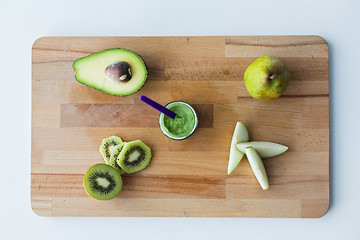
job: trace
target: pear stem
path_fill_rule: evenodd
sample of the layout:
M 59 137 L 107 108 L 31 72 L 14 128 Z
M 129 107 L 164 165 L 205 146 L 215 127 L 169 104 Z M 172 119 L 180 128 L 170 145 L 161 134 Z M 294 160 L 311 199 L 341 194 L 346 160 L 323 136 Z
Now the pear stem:
M 275 79 L 278 75 L 276 74 L 272 74 L 269 78 L 269 80 L 271 80 Z

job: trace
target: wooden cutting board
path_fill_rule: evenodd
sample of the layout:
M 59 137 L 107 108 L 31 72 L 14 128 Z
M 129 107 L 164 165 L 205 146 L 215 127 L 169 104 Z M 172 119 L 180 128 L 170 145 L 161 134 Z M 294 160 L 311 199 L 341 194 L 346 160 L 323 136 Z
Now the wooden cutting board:
M 329 112 L 328 47 L 326 41 L 318 36 L 218 36 L 214 37 L 47 37 L 38 39 L 32 47 L 32 153 L 31 176 L 31 202 L 33 210 L 41 216 L 108 216 L 215 217 L 320 217 L 326 213 L 329 205 Z M 72 65 L 75 60 L 101 50 L 118 47 L 127 48 L 140 54 L 146 62 L 149 74 L 147 82 L 138 93 L 125 97 L 115 97 L 81 84 L 75 80 Z M 116 134 L 126 141 L 140 139 L 152 148 L 153 156 L 150 164 L 145 170 L 129 175 L 123 175 L 124 186 L 120 194 L 111 201 L 98 201 L 88 196 L 83 187 L 83 176 L 89 167 L 103 161 L 98 149 L 102 139 Z M 245 157 L 229 177 L 227 173 L 229 147 L 236 121 L 243 121 L 248 128 L 250 139 L 277 142 L 288 146 L 289 150 L 282 155 L 263 160 L 269 177 L 270 189 L 265 191 L 261 189 Z M 282 97 L 272 102 L 262 102 L 251 98 L 244 87 L 243 78 L 244 71 L 253 60 L 266 54 L 272 54 L 279 57 L 285 64 L 290 72 L 291 78 L 288 88 Z M 181 141 L 170 140 L 163 135 L 158 126 L 158 112 L 139 101 L 141 93 L 163 104 L 176 100 L 183 100 L 193 105 L 198 112 L 200 120 L 199 127 L 189 139 Z

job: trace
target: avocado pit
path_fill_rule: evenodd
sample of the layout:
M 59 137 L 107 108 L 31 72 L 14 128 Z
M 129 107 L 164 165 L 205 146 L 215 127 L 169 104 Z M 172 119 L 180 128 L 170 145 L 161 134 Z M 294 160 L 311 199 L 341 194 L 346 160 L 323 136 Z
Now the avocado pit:
M 128 82 L 131 78 L 132 77 L 131 73 L 131 69 L 129 64 L 128 63 L 123 61 L 118 61 L 120 62 L 116 62 L 110 65 L 105 69 L 105 73 L 107 77 L 108 78 L 113 81 L 117 82 L 122 83 Z

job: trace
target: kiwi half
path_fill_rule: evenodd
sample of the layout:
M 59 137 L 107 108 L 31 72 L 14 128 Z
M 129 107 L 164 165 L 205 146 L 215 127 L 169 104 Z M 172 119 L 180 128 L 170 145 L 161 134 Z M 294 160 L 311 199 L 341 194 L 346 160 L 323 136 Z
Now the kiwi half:
M 125 144 L 125 142 L 122 143 L 115 146 L 109 160 L 109 162 L 108 164 L 118 170 L 120 173 L 121 174 L 125 173 L 125 171 L 118 165 L 117 160 L 118 157 L 122 149 Z
M 143 169 L 149 164 L 151 157 L 151 149 L 141 141 L 139 140 L 134 140 L 136 141 L 127 142 L 124 146 L 119 155 L 117 161 L 118 165 L 127 173 L 131 173 L 139 171 Z
M 105 162 L 106 163 L 108 164 L 112 153 L 115 147 L 116 146 L 123 143 L 122 139 L 120 137 L 114 136 L 113 136 L 103 139 L 101 144 L 99 150 Z
M 88 194 L 92 197 L 98 200 L 109 200 L 113 198 L 118 195 L 122 188 L 123 183 L 121 175 L 119 171 L 112 167 L 106 164 L 96 164 L 89 168 L 87 172 L 84 177 L 84 186 Z

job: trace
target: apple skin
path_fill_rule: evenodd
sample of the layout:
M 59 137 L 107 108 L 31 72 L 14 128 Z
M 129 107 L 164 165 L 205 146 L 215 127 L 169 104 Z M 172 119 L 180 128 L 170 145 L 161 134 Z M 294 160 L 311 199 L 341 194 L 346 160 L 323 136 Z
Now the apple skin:
M 276 99 L 280 97 L 285 91 L 288 85 L 289 81 L 289 73 L 286 69 L 284 64 L 276 57 L 271 55 L 266 55 L 257 59 L 250 64 L 246 70 L 244 74 L 244 81 L 246 89 L 253 98 L 264 101 L 271 101 Z

